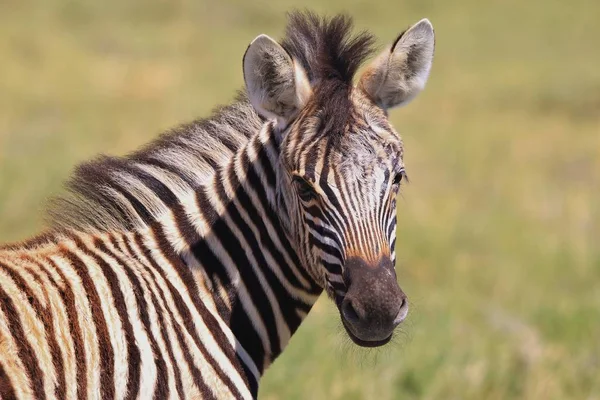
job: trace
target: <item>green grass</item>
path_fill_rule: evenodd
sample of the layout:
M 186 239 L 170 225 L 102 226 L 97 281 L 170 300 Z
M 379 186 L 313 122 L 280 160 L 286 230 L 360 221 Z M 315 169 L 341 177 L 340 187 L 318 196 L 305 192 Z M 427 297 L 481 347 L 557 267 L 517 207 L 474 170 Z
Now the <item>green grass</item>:
M 148 141 L 168 127 L 207 114 L 214 105 L 228 102 L 242 85 L 241 56 L 249 42 L 261 32 L 276 37 L 282 33 L 286 9 L 308 6 L 322 12 L 345 11 L 354 16 L 359 29 L 372 29 L 384 43 L 421 17 L 429 17 L 436 28 L 437 52 L 428 89 L 412 104 L 390 114 L 406 143 L 406 166 L 411 179 L 399 203 L 398 265 L 400 280 L 412 303 L 410 319 L 392 346 L 369 352 L 351 346 L 341 330 L 334 307 L 321 300 L 289 346 L 265 376 L 260 396 L 265 399 L 600 399 L 600 46 L 600 3 L 596 0 L 531 0 L 439 2 L 424 0 L 361 2 L 355 0 L 313 1 L 302 5 L 288 0 L 266 2 L 118 1 L 0 0 L 0 241 L 22 240 L 43 228 L 44 200 L 58 192 L 75 164 L 100 152 L 123 154 Z

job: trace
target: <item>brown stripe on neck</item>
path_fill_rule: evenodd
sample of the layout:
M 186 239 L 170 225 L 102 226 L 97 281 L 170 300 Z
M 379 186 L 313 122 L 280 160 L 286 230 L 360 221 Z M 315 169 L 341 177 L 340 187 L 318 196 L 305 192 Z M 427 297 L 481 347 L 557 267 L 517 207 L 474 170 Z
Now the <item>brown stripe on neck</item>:
M 0 267 L 13 279 L 21 291 L 25 293 L 36 313 L 37 317 L 41 320 L 44 326 L 52 360 L 52 364 L 56 371 L 57 383 L 55 390 L 55 395 L 57 399 L 64 399 L 66 396 L 65 388 L 66 384 L 66 379 L 62 355 L 60 348 L 57 341 L 57 335 L 54 328 L 54 319 L 49 298 L 48 292 L 40 275 L 27 265 L 24 269 L 32 275 L 41 288 L 45 298 L 46 306 L 43 306 L 37 299 L 35 295 L 28 286 L 26 280 L 18 273 L 12 270 L 7 266 L 0 263 Z M 22 258 L 31 263 L 38 264 L 29 257 Z
M 105 316 L 101 307 L 101 299 L 92 278 L 89 273 L 89 268 L 81 258 L 71 250 L 65 247 L 61 247 L 61 253 L 68 261 L 80 279 L 84 290 L 87 296 L 93 323 L 96 329 L 97 343 L 99 352 L 100 390 L 103 398 L 109 399 L 114 398 L 115 391 L 114 380 L 114 353 Z M 78 238 L 74 238 L 75 243 L 80 250 L 84 249 L 85 245 Z
M 145 282 L 147 288 L 150 293 L 152 302 L 156 311 L 162 339 L 167 350 L 167 354 L 170 360 L 174 373 L 176 389 L 179 397 L 185 398 L 181 376 L 181 372 L 176 360 L 170 338 L 167 331 L 165 318 L 168 318 L 168 309 L 164 302 L 164 297 L 161 293 L 159 296 L 163 296 L 160 306 L 155 291 L 152 287 L 151 279 L 141 274 L 142 278 Z M 148 272 L 148 276 L 153 276 L 139 259 L 128 241 L 123 240 L 120 244 L 116 238 L 111 237 L 111 243 L 114 247 L 133 259 L 138 259 L 142 267 Z M 118 260 L 122 264 L 129 274 L 130 270 L 122 259 Z M 158 287 L 157 283 L 154 281 L 154 285 Z M 111 252 L 116 258 L 118 256 Z
M 15 391 L 9 376 L 6 373 L 0 361 L 0 399 L 16 399 Z
M 150 317 L 147 311 L 147 303 L 142 295 L 143 286 L 127 265 L 114 252 L 110 251 L 100 239 L 94 239 L 94 246 L 101 252 L 115 259 L 120 265 L 130 281 L 135 293 L 138 307 L 138 312 L 147 332 L 157 368 L 156 385 L 153 398 L 160 399 L 169 397 L 168 374 L 166 363 L 162 356 L 159 346 L 152 332 Z M 118 293 L 118 281 L 116 275 L 109 265 L 101 258 L 94 254 L 90 254 L 101 267 L 106 276 L 109 281 L 115 281 L 110 284 L 113 292 Z M 124 320 L 127 326 L 126 331 L 132 330 L 130 339 L 134 340 L 133 331 L 126 312 L 126 304 L 121 293 L 116 295 L 119 297 L 119 307 L 117 307 L 121 319 Z M 130 371 L 134 365 L 139 364 L 139 349 L 137 352 L 137 363 L 130 360 Z M 139 377 L 135 371 L 134 376 L 134 380 L 139 382 Z M 129 397 L 133 394 L 128 391 Z
M 46 394 L 44 390 L 44 385 L 45 375 L 41 368 L 38 360 L 33 349 L 28 341 L 19 316 L 19 312 L 15 306 L 13 300 L 0 284 L 0 310 L 5 316 L 10 333 L 12 337 L 16 338 L 15 342 L 17 347 L 17 354 L 25 368 L 25 372 L 27 376 L 35 398 L 42 400 L 46 399 Z
M 65 275 L 58 266 L 52 259 L 48 258 L 47 261 L 58 275 L 64 284 L 64 288 L 60 288 L 52 278 L 52 276 L 44 266 L 40 264 L 42 269 L 57 288 L 63 303 L 65 305 L 67 318 L 69 327 L 69 331 L 73 340 L 73 347 L 75 359 L 76 398 L 86 400 L 88 397 L 87 388 L 88 384 L 87 379 L 87 371 L 86 352 L 84 343 L 82 330 L 77 317 L 79 312 L 76 303 L 76 297 L 71 287 L 72 282 L 67 279 Z

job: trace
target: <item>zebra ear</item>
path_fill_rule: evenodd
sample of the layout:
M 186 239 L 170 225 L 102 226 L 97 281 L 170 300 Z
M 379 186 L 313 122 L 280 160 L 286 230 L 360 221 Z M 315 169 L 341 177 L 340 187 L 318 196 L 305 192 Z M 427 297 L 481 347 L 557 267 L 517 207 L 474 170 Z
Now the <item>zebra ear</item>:
M 249 98 L 253 106 L 259 114 L 266 118 L 275 119 L 284 127 L 296 116 L 299 110 L 303 107 L 311 93 L 311 88 L 303 68 L 291 58 L 289 54 L 275 41 L 266 35 L 259 35 L 249 46 L 243 58 L 243 64 L 244 78 Z
M 406 104 L 416 96 L 424 87 L 428 78 L 432 63 L 433 57 L 435 40 L 433 27 L 428 19 L 423 19 L 401 34 L 390 48 L 377 57 L 363 74 L 359 82 L 359 87 L 374 101 L 383 108 L 387 109 Z

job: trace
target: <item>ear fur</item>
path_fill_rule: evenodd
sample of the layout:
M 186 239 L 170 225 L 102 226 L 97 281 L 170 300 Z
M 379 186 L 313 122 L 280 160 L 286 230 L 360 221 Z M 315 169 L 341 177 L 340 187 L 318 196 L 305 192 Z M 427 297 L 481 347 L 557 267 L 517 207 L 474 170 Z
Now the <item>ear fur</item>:
M 387 109 L 406 104 L 416 96 L 424 87 L 427 81 L 431 67 L 433 58 L 435 41 L 433 28 L 428 19 L 423 19 L 408 29 L 397 38 L 393 45 L 383 52 L 376 58 L 362 75 L 358 86 L 374 101 L 383 108 Z
M 243 59 L 244 78 L 249 98 L 253 106 L 259 114 L 268 119 L 276 119 L 279 126 L 286 127 L 304 105 L 310 96 L 311 90 L 306 74 L 301 66 L 291 58 L 282 46 L 268 36 L 263 34 L 254 39 L 247 49 Z

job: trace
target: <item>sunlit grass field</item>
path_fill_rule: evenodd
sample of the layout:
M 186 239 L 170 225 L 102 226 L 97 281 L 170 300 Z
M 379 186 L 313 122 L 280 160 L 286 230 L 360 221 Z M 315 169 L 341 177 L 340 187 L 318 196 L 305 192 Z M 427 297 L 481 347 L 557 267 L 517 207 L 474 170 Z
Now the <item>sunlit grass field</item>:
M 248 43 L 261 32 L 279 38 L 285 25 L 284 12 L 295 7 L 310 7 L 321 12 L 345 12 L 355 17 L 357 28 L 373 30 L 385 45 L 411 23 L 428 16 L 436 29 L 437 49 L 429 86 L 411 105 L 390 114 L 406 145 L 405 159 L 410 180 L 399 201 L 398 267 L 400 283 L 411 299 L 411 315 L 392 345 L 368 352 L 352 345 L 342 331 L 334 306 L 322 299 L 263 380 L 262 399 L 600 399 L 600 22 L 599 0 L 385 1 L 363 2 L 352 0 L 293 2 L 288 0 L 267 2 L 135 1 L 0 0 L 0 241 L 17 241 L 42 230 L 46 198 L 61 193 L 61 184 L 76 164 L 99 153 L 125 154 L 174 125 L 208 114 L 215 105 L 229 102 L 242 84 L 241 58 Z

